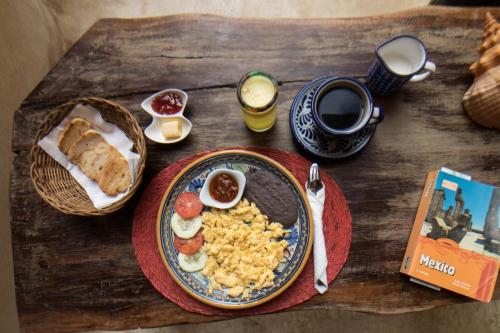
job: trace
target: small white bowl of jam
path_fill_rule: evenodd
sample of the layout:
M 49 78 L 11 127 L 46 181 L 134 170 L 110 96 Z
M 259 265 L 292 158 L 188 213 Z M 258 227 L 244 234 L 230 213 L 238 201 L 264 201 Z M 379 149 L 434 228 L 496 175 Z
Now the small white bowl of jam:
M 187 93 L 179 89 L 165 89 L 149 97 L 141 103 L 141 107 L 147 112 L 154 117 L 158 117 L 162 118 L 176 116 L 182 116 L 186 106 L 188 99 Z
M 213 171 L 208 175 L 200 194 L 200 201 L 206 206 L 222 209 L 228 209 L 234 206 L 241 200 L 246 183 L 246 177 L 242 172 L 229 169 L 221 168 Z

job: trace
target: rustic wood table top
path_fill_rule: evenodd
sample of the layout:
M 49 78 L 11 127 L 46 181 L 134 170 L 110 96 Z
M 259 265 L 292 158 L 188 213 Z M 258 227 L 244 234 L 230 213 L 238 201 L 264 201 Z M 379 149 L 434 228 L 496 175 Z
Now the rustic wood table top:
M 437 72 L 424 82 L 407 84 L 395 97 L 377 100 L 385 109 L 386 117 L 369 145 L 360 154 L 342 161 L 321 161 L 320 166 L 338 182 L 348 200 L 352 216 L 352 242 L 348 261 L 328 292 L 290 310 L 334 308 L 381 313 L 396 313 L 428 309 L 439 305 L 468 302 L 466 298 L 447 292 L 436 292 L 409 282 L 399 269 L 427 172 L 443 165 L 468 173 L 480 181 L 500 185 L 500 132 L 476 126 L 463 112 L 461 98 L 473 80 L 467 68 L 477 57 L 486 9 L 430 8 L 385 16 L 349 19 L 279 20 L 244 19 L 191 15 L 141 19 L 106 19 L 98 21 L 68 52 L 23 103 L 15 115 L 12 149 L 14 156 L 11 184 L 11 219 L 17 302 L 21 327 L 29 332 L 104 329 L 124 329 L 210 321 L 222 319 L 186 312 L 160 295 L 144 276 L 137 264 L 131 242 L 132 215 L 145 185 L 162 169 L 179 159 L 198 152 L 220 147 L 261 146 L 300 152 L 294 144 L 288 122 L 288 114 L 292 99 L 305 82 L 327 72 L 364 78 L 374 57 L 374 47 L 390 37 L 402 33 L 415 34 L 428 46 L 430 59 L 437 64 Z M 44 202 L 34 190 L 29 175 L 29 152 L 38 128 L 46 117 L 56 106 L 76 97 L 97 96 L 113 100 L 128 108 L 145 129 L 151 119 L 140 107 L 140 102 L 151 94 L 168 87 L 181 88 L 190 94 L 187 113 L 195 128 L 183 143 L 165 146 L 148 141 L 148 157 L 142 187 L 131 201 L 117 213 L 105 217 L 89 218 L 64 215 Z M 277 78 L 280 86 L 278 122 L 270 132 L 257 134 L 245 129 L 235 91 L 236 83 L 244 72 L 257 69 L 264 70 Z M 500 299 L 500 283 L 493 298 Z M 491 9 L 494 16 L 500 16 L 500 9 Z

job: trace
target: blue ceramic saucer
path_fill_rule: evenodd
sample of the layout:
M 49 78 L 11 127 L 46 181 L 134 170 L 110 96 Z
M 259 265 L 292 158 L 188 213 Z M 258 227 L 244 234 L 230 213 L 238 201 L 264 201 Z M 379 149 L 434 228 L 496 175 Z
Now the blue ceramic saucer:
M 352 135 L 346 136 L 333 136 L 325 133 L 314 124 L 312 114 L 312 100 L 314 93 L 321 84 L 333 76 L 327 75 L 315 79 L 307 83 L 298 93 L 294 99 L 290 109 L 289 120 L 291 130 L 295 140 L 304 150 L 318 157 L 329 159 L 336 159 L 345 158 L 355 154 L 362 150 L 369 142 L 375 133 L 376 125 L 371 125 Z

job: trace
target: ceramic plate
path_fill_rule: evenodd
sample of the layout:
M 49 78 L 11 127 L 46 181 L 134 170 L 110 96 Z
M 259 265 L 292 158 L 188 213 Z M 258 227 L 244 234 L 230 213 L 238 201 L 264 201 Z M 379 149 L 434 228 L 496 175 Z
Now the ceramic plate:
M 190 295 L 203 302 L 217 307 L 235 309 L 247 308 L 261 304 L 275 297 L 288 288 L 301 272 L 305 265 L 311 251 L 313 230 L 312 217 L 302 186 L 288 170 L 273 160 L 257 153 L 235 150 L 209 154 L 195 161 L 183 169 L 171 183 L 164 196 L 158 213 L 157 224 L 157 238 L 159 250 L 164 263 L 174 280 Z M 275 272 L 274 286 L 251 292 L 248 298 L 238 297 L 234 298 L 227 296 L 226 290 L 220 291 L 214 290 L 213 294 L 208 294 L 208 279 L 201 272 L 189 273 L 180 268 L 177 257 L 179 253 L 175 250 L 173 242 L 173 232 L 169 222 L 174 212 L 174 203 L 179 194 L 186 191 L 199 192 L 203 185 L 208 174 L 217 168 L 227 168 L 245 172 L 252 168 L 267 170 L 275 175 L 292 190 L 299 210 L 298 215 L 298 221 L 292 226 L 286 229 L 290 230 L 290 236 L 286 238 L 289 243 L 285 262 L 278 265 Z

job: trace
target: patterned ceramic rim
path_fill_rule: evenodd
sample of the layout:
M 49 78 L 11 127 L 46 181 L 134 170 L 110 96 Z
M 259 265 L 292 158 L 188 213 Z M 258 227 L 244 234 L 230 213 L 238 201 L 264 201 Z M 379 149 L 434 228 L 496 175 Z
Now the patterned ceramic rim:
M 301 135 L 296 125 L 295 120 L 298 110 L 302 103 L 304 98 L 309 94 L 313 93 L 323 81 L 325 81 L 336 76 L 332 74 L 324 75 L 307 82 L 299 91 L 292 102 L 289 115 L 289 123 L 293 136 L 295 142 L 304 150 L 308 153 L 321 158 L 332 160 L 350 157 L 363 149 L 371 140 L 375 132 L 377 126 L 373 125 L 368 128 L 368 126 L 364 129 L 369 129 L 363 143 L 357 146 L 353 149 L 350 149 L 342 154 L 337 155 L 324 153 L 311 147 L 301 139 Z M 326 136 L 330 136 L 319 128 L 316 129 Z
M 411 35 L 403 34 L 404 35 L 399 35 L 392 38 L 384 42 L 378 46 L 375 50 L 375 54 L 387 71 L 396 77 L 402 78 L 406 78 L 410 77 L 414 75 L 423 69 L 428 60 L 428 50 L 424 43 L 420 39 L 415 36 Z M 379 50 L 384 46 L 391 42 L 401 38 L 407 38 L 412 39 L 418 42 L 422 47 L 424 51 L 424 59 L 422 65 L 416 70 L 409 74 L 403 75 L 395 72 L 391 70 L 380 55 Z
M 196 160 L 183 168 L 170 184 L 163 197 L 157 216 L 157 244 L 162 260 L 171 276 L 177 284 L 191 296 L 209 305 L 221 308 L 232 309 L 238 309 L 247 308 L 259 305 L 273 299 L 287 289 L 301 273 L 309 257 L 313 239 L 313 227 L 311 210 L 301 185 L 293 175 L 283 166 L 272 159 L 257 153 L 240 150 L 228 150 L 208 154 Z M 227 297 L 225 301 L 211 295 L 207 295 L 206 286 L 201 286 L 194 273 L 185 272 L 178 267 L 177 252 L 173 247 L 172 232 L 169 224 L 165 225 L 168 217 L 174 212 L 173 204 L 179 192 L 184 191 L 191 181 L 202 174 L 211 164 L 229 163 L 222 158 L 226 157 L 235 159 L 239 156 L 243 159 L 252 160 L 254 164 L 259 164 L 279 174 L 293 189 L 299 208 L 299 220 L 294 229 L 299 230 L 296 243 L 290 258 L 285 264 L 279 275 L 275 276 L 275 285 L 251 293 L 253 300 L 248 300 L 241 297 L 235 299 Z M 196 176 L 193 174 L 202 169 Z

